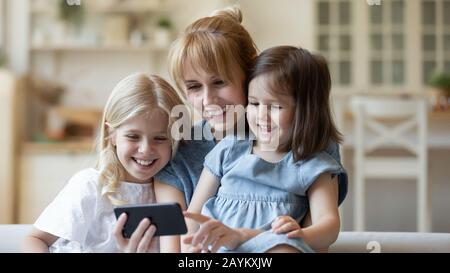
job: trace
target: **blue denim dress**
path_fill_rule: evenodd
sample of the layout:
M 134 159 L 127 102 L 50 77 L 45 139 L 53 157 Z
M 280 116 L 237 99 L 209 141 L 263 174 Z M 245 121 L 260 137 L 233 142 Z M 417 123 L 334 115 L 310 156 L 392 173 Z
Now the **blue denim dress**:
M 210 153 L 206 156 L 204 166 L 208 170 L 220 180 L 220 186 L 217 194 L 205 203 L 202 210 L 202 214 L 212 217 L 233 228 L 247 228 L 264 230 L 259 235 L 251 239 L 232 251 L 222 248 L 218 251 L 225 252 L 264 252 L 280 244 L 290 245 L 302 252 L 314 252 L 302 239 L 289 239 L 286 234 L 276 234 L 271 231 L 271 224 L 277 216 L 288 215 L 300 222 L 306 214 L 308 210 L 307 190 L 322 173 L 328 172 L 342 177 L 339 181 L 339 204 L 344 200 L 347 190 L 347 180 L 346 173 L 341 164 L 337 161 L 327 152 L 319 152 L 306 160 L 294 161 L 292 152 L 287 153 L 282 160 L 276 163 L 271 163 L 264 160 L 252 153 L 253 142 L 251 139 L 239 140 L 234 136 L 229 136 L 218 143 Z

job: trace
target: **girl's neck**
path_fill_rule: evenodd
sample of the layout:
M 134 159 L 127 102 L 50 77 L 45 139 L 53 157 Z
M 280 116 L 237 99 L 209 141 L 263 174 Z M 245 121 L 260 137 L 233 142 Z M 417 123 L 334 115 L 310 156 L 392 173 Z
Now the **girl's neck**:
M 145 181 L 138 181 L 135 179 L 131 178 L 127 176 L 123 182 L 131 184 L 139 184 L 143 185 L 150 184 L 154 181 L 154 178 L 152 177 L 149 179 Z
M 269 145 L 264 145 L 255 141 L 254 142 L 252 152 L 253 154 L 257 155 L 266 161 L 273 163 L 276 163 L 282 160 L 283 158 L 288 152 L 282 152 L 277 149 L 277 147 L 272 147 Z

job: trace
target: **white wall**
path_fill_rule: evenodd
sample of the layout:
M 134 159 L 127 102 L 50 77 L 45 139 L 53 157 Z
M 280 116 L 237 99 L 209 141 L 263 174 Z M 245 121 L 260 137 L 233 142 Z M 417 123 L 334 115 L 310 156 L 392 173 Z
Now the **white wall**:
M 5 13 L 5 2 L 4 0 L 0 0 L 0 47 L 1 49 L 4 45 L 5 25 L 6 14 Z
M 28 37 L 29 17 L 27 16 L 29 7 L 29 0 L 7 0 L 7 33 L 6 40 L 9 58 L 9 64 L 11 69 L 18 74 L 25 74 L 28 70 Z
M 16 136 L 13 129 L 15 126 L 14 112 L 16 96 L 16 80 L 10 72 L 0 69 L 0 124 L 2 124 L 3 131 L 0 135 L 0 216 L 0 224 L 12 223 L 13 219 L 13 205 L 15 193 L 15 183 L 16 181 L 14 175 L 15 144 Z
M 243 23 L 247 28 L 254 39 L 258 47 L 261 51 L 270 47 L 278 45 L 290 45 L 301 46 L 309 49 L 313 49 L 314 43 L 314 17 L 313 15 L 314 5 L 314 0 L 304 0 L 300 1 L 290 0 L 279 0 L 275 1 L 269 0 L 242 0 L 237 2 L 241 5 L 243 16 Z

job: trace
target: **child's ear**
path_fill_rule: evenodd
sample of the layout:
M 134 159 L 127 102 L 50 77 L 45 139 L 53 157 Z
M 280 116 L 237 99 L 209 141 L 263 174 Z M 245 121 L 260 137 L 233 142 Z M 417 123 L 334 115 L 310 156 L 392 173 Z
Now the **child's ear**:
M 116 146 L 115 132 L 111 125 L 107 122 L 105 122 L 105 126 L 106 136 L 107 134 L 106 139 L 108 139 L 108 141 L 110 141 L 113 146 Z

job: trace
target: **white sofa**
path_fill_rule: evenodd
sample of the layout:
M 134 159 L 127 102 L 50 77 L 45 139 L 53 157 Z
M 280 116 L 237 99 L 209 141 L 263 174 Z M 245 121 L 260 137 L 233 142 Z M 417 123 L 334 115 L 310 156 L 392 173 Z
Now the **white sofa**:
M 330 252 L 337 253 L 345 252 L 348 253 L 360 253 L 379 252 L 383 253 L 398 252 L 443 252 L 450 253 L 450 233 L 426 233 L 404 232 L 341 232 L 336 243 L 331 246 Z M 32 225 L 0 225 L 0 252 L 20 252 L 20 247 L 24 237 L 30 229 Z

